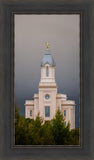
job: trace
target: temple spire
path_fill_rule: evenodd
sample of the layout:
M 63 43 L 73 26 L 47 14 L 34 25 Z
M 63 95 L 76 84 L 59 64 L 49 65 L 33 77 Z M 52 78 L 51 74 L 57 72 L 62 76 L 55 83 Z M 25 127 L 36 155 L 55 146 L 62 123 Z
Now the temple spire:
M 51 64 L 50 65 L 55 67 L 55 62 L 52 56 L 49 51 L 49 43 L 47 42 L 45 43 L 47 48 L 46 47 L 46 52 L 43 57 L 41 62 L 41 66 L 42 66 L 47 63 Z

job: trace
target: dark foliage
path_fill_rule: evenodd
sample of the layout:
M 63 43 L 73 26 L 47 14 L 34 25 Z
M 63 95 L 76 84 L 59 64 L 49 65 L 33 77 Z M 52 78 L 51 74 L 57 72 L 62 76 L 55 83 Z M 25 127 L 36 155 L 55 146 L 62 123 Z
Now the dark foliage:
M 60 110 L 58 109 L 56 113 L 55 118 L 50 121 L 47 121 L 43 122 L 42 118 L 38 115 L 35 120 L 27 118 L 27 119 L 20 115 L 19 114 L 19 108 L 16 104 L 15 109 L 15 144 L 18 145 L 79 145 L 79 129 L 76 129 L 70 130 L 70 126 L 69 122 L 65 127 L 64 123 L 64 119 L 62 114 Z

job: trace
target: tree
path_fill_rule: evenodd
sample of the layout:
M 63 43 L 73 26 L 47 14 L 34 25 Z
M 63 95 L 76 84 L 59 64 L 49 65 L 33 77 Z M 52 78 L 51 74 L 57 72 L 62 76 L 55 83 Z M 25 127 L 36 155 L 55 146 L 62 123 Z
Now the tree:
M 52 121 L 52 131 L 54 138 L 56 146 L 57 145 L 63 145 L 69 143 L 67 142 L 71 140 L 70 132 L 69 127 L 70 129 L 70 124 L 68 123 L 66 127 L 64 124 L 64 119 L 63 115 L 60 110 L 59 108 L 56 113 L 55 117 Z
M 42 145 L 55 145 L 54 136 L 53 138 L 52 130 L 52 126 L 51 121 L 45 121 L 43 125 L 42 124 L 41 133 L 41 139 Z
M 19 113 L 19 108 L 16 104 L 15 106 L 15 144 L 18 145 L 78 145 L 79 143 L 79 129 L 76 129 L 70 130 L 70 126 L 69 122 L 65 127 L 64 122 L 64 118 L 62 112 L 58 109 L 56 113 L 55 118 L 50 121 L 43 121 L 39 114 L 37 116 L 35 120 L 33 119 L 25 118 L 21 115 Z
M 19 108 L 16 104 L 15 106 L 15 144 L 18 145 L 22 145 L 26 144 L 28 136 L 27 133 L 27 128 L 26 121 L 27 121 L 23 116 L 19 114 Z
M 76 129 L 71 130 L 72 141 L 72 145 L 79 145 L 79 129 L 78 128 Z
M 31 127 L 31 132 L 32 142 L 30 142 L 34 145 L 38 145 L 41 144 L 41 129 L 43 121 L 41 117 L 40 118 L 39 113 L 34 121 L 33 125 Z

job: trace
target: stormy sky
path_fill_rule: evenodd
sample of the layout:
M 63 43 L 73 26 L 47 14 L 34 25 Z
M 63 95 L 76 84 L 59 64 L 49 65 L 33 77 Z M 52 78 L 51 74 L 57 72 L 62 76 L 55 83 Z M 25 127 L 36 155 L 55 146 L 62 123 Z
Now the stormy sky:
M 56 81 L 58 88 L 58 93 L 67 94 L 69 100 L 75 100 L 76 106 L 76 127 L 78 127 L 79 123 L 78 116 L 79 118 L 79 76 L 80 68 L 79 70 L 80 58 L 79 60 L 80 50 L 80 18 L 78 14 L 47 15 L 32 15 L 34 14 L 26 15 L 22 14 L 18 14 L 16 15 L 15 16 L 15 25 L 14 29 L 15 37 L 14 35 L 15 45 L 14 49 L 15 53 L 15 99 L 16 103 L 20 106 L 20 114 L 24 115 L 25 109 L 24 104 L 26 99 L 27 100 L 32 100 L 33 98 L 34 93 L 38 93 L 38 87 L 40 79 L 40 63 L 42 59 L 42 58 L 46 51 L 46 47 L 45 43 L 48 42 L 49 44 L 49 50 L 54 59 L 56 63 Z

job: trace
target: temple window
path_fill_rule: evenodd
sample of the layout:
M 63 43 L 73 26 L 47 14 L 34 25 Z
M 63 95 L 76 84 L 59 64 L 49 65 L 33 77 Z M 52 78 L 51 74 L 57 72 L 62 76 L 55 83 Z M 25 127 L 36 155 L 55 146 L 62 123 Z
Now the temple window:
M 46 75 L 48 78 L 49 74 L 49 69 L 47 65 L 46 70 Z
M 50 117 L 50 108 L 51 107 L 47 106 L 45 108 L 45 117 Z
M 30 110 L 30 116 L 32 116 L 32 110 Z
M 64 110 L 64 116 L 66 116 L 66 110 Z

